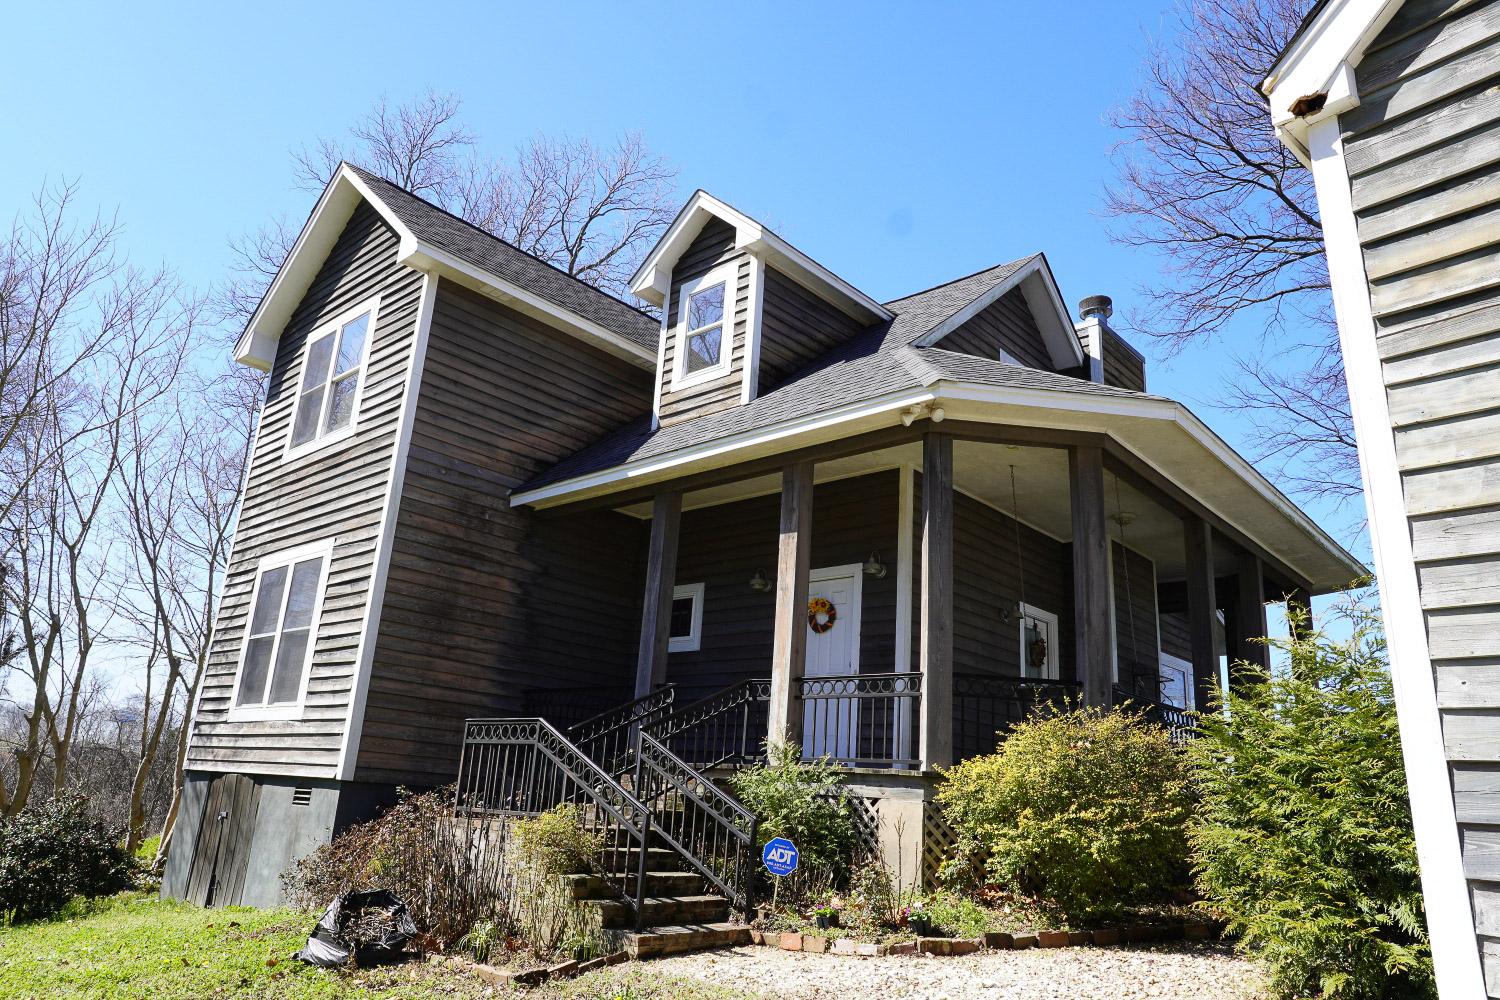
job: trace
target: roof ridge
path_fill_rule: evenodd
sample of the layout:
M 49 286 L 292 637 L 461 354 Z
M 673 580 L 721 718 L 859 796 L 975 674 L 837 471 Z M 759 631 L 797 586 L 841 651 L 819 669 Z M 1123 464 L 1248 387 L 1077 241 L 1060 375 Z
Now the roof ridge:
M 1001 268 L 1024 264 L 1043 255 L 1039 250 L 1025 257 L 998 263 L 926 288 L 921 289 L 900 297 L 881 303 L 887 306 L 933 292 Z
M 389 186 L 427 207 L 452 219 L 480 234 L 555 271 L 586 289 L 639 314 L 655 323 L 659 323 L 659 318 L 613 294 L 581 279 L 542 257 L 523 249 L 511 242 L 494 234 L 412 191 L 355 163 L 343 160 L 343 163 L 367 179 Z

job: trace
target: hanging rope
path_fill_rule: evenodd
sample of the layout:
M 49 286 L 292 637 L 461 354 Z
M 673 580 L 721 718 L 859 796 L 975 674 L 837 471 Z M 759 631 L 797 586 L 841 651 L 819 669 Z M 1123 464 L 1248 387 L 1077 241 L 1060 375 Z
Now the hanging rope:
M 1017 494 L 1015 466 L 1011 464 L 1009 468 L 1012 497 L 1012 516 L 1015 536 L 1019 590 L 1019 603 L 1024 606 L 1026 602 L 1024 572 L 1024 561 L 1021 545 L 1021 530 Z
M 1133 671 L 1139 669 L 1138 649 L 1135 614 L 1129 568 L 1130 562 L 1129 551 L 1126 545 L 1126 523 L 1121 502 L 1119 477 L 1115 476 L 1114 482 L 1116 497 L 1116 514 L 1115 519 L 1119 529 L 1119 539 L 1122 550 L 1122 563 L 1123 567 L 1130 635 L 1131 662 Z

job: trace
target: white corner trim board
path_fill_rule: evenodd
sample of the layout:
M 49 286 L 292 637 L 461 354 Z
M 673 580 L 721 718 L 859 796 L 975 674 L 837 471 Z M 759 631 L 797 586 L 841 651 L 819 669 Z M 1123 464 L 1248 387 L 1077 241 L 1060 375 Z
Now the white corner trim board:
M 1414 825 L 1421 876 L 1439 994 L 1445 998 L 1486 996 L 1462 858 L 1452 790 L 1395 447 L 1376 342 L 1376 333 L 1337 118 L 1327 118 L 1308 127 L 1307 139 L 1326 246 L 1327 258 L 1359 452 Z
M 360 636 L 354 679 L 336 774 L 338 780 L 353 780 L 354 776 L 380 623 L 406 468 L 438 286 L 441 279 L 434 274 L 425 274 L 422 281 L 419 312 L 404 386 L 391 466 L 391 475 L 382 512 L 374 566 Z

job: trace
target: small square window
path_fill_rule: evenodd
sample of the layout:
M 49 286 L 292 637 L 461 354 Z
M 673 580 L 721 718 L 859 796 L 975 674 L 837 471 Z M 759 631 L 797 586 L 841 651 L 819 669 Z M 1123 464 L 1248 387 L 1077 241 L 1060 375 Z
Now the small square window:
M 367 349 L 378 302 L 369 304 L 315 332 L 309 337 L 288 446 L 289 453 L 309 450 L 318 443 L 346 436 L 353 430 Z
M 697 583 L 675 587 L 670 611 L 669 652 L 697 651 L 700 647 L 705 584 Z

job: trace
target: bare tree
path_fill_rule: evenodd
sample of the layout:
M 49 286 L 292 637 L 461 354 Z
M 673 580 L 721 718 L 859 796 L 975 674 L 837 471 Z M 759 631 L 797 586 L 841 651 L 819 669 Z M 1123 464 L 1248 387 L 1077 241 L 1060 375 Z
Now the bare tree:
M 1258 432 L 1259 460 L 1270 460 L 1303 493 L 1341 500 L 1358 494 L 1359 480 L 1340 357 L 1331 312 L 1321 230 L 1311 176 L 1270 131 L 1258 85 L 1296 29 L 1311 0 L 1181 0 L 1174 37 L 1151 47 L 1141 88 L 1110 120 L 1127 137 L 1116 149 L 1119 177 L 1106 193 L 1106 212 L 1119 223 L 1113 236 L 1126 245 L 1151 249 L 1161 255 L 1173 280 L 1143 289 L 1147 304 L 1131 322 L 1172 350 L 1224 334 L 1237 317 L 1260 332 L 1244 347 L 1224 404 L 1247 414 Z
M 293 153 L 293 174 L 299 188 L 320 191 L 341 161 L 353 162 L 425 198 L 448 211 L 587 282 L 619 296 L 627 293 L 627 281 L 645 252 L 673 218 L 676 171 L 664 159 L 651 153 L 638 133 L 626 133 L 608 147 L 584 139 L 535 137 L 521 144 L 510 161 L 484 153 L 477 138 L 462 124 L 460 98 L 431 92 L 394 107 L 384 97 L 340 139 L 322 139 Z M 225 315 L 246 321 L 295 239 L 296 231 L 283 220 L 231 241 L 235 273 L 218 298 Z

